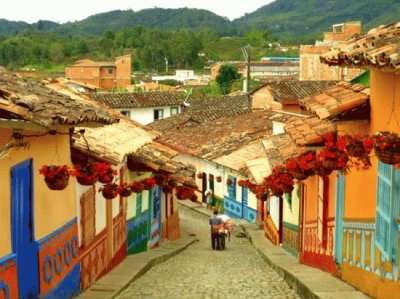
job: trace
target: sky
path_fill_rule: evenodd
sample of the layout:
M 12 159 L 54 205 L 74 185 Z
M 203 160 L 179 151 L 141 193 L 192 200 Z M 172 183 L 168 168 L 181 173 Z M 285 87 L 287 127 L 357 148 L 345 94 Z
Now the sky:
M 0 13 L 0 19 L 6 19 L 12 21 L 24 21 L 28 23 L 34 23 L 40 20 L 48 20 L 60 23 L 70 22 L 81 20 L 94 14 L 116 10 L 124 10 L 131 9 L 135 12 L 145 8 L 180 8 L 184 7 L 204 9 L 209 10 L 221 16 L 227 17 L 231 20 L 242 16 L 246 13 L 250 13 L 267 4 L 274 0 L 250 0 L 246 1 L 230 0 L 133 0 L 43 0 L 9 0 L 6 4 L 1 6 Z

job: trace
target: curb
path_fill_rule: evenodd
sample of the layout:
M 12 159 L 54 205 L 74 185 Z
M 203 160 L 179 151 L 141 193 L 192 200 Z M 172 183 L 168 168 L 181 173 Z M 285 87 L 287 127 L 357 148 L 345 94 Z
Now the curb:
M 292 274 L 287 271 L 281 267 L 280 267 L 273 263 L 263 251 L 257 246 L 254 243 L 251 236 L 246 229 L 244 225 L 239 225 L 242 230 L 251 244 L 255 247 L 256 251 L 263 260 L 276 272 L 280 275 L 297 294 L 303 298 L 318 299 L 320 297 L 314 293 L 304 284 Z
M 133 282 L 142 276 L 154 266 L 164 262 L 183 251 L 191 245 L 199 241 L 199 238 L 193 238 L 185 237 L 178 240 L 169 242 L 161 243 L 161 247 L 152 250 L 129 256 L 126 258 L 117 266 L 93 284 L 86 290 L 73 298 L 83 298 L 81 299 L 98 298 L 114 298 L 126 289 Z M 110 282 L 110 278 L 113 276 L 119 277 L 117 283 Z M 126 268 L 129 268 L 129 274 L 126 274 Z M 128 275 L 132 273 L 133 276 Z

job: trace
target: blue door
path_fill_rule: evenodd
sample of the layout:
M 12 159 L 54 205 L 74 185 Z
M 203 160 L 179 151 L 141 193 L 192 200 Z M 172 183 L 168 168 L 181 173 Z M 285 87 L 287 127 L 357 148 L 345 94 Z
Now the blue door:
M 151 219 L 151 244 L 151 248 L 158 247 L 159 245 L 160 238 L 161 232 L 161 187 L 158 185 L 151 189 L 152 197 Z
M 39 293 L 39 280 L 38 257 L 38 249 L 37 244 L 34 240 L 33 185 L 32 184 L 32 160 L 27 160 L 17 165 L 11 169 L 11 191 L 12 213 L 12 243 L 13 251 L 17 257 L 18 279 L 19 292 L 20 298 L 37 298 Z

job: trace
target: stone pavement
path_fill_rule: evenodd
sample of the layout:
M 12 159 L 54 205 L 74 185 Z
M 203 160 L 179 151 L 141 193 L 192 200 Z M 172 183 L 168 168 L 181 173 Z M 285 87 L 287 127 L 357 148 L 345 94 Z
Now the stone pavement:
M 116 267 L 78 297 L 83 298 L 113 298 L 117 296 L 121 298 L 177 298 L 175 292 L 179 292 L 179 298 L 196 298 L 188 287 L 197 283 L 201 298 L 297 298 L 296 292 L 302 298 L 370 298 L 342 281 L 323 271 L 300 264 L 296 259 L 284 250 L 271 244 L 264 236 L 263 231 L 253 224 L 240 220 L 234 220 L 236 226 L 241 228 L 253 246 L 249 246 L 246 239 L 237 238 L 227 243 L 227 250 L 223 252 L 211 250 L 209 242 L 197 242 L 209 237 L 209 230 L 200 227 L 192 234 L 193 227 L 186 227 L 188 221 L 181 220 L 182 228 L 181 239 L 173 242 L 163 241 L 160 248 L 127 257 Z M 202 283 L 200 277 L 209 275 L 209 268 L 215 263 L 223 262 L 221 269 L 230 275 L 219 275 L 235 279 L 230 283 L 223 279 L 219 286 Z M 241 259 L 249 261 L 252 271 L 257 276 L 248 278 L 249 273 L 242 274 L 240 268 L 236 269 L 230 254 L 242 254 Z M 207 221 L 205 216 L 210 216 L 211 212 L 202 205 L 188 201 L 179 201 L 180 205 L 190 209 L 196 214 L 203 214 L 202 223 Z M 194 269 L 180 258 L 186 259 L 199 260 L 199 250 L 208 256 L 200 260 L 207 266 L 199 270 L 204 272 L 194 278 L 192 274 L 200 268 Z M 169 288 L 170 279 L 175 277 L 173 270 L 173 264 L 179 269 L 184 278 L 173 287 Z M 250 253 L 248 247 L 252 247 L 267 265 L 258 261 L 255 254 Z M 154 277 L 165 279 L 166 288 L 162 290 L 158 289 L 164 282 L 156 281 Z M 192 251 L 193 244 L 198 247 L 197 252 Z M 266 290 L 267 293 L 259 293 L 259 290 Z M 215 295 L 215 290 L 219 291 L 219 295 Z M 241 229 L 235 228 L 236 233 Z M 270 271 L 270 267 L 277 272 Z M 288 287 L 283 280 L 294 290 Z M 235 286 L 237 280 L 239 287 Z M 246 280 L 242 281 L 243 276 Z
M 371 298 L 350 285 L 326 272 L 315 268 L 300 264 L 296 258 L 282 248 L 274 245 L 264 236 L 264 231 L 256 225 L 243 220 L 232 219 L 236 226 L 240 226 L 259 254 L 269 266 L 277 272 L 290 286 L 302 298 L 346 299 Z M 199 212 L 209 216 L 211 212 L 201 205 L 190 201 L 180 201 L 179 203 Z
M 211 249 L 209 217 L 183 206 L 179 206 L 182 233 L 196 234 L 200 241 L 190 246 L 179 254 L 152 268 L 141 277 L 136 280 L 115 298 L 121 299 L 144 298 L 190 299 L 205 298 L 260 298 L 283 299 L 295 299 L 300 298 L 279 275 L 263 261 L 244 234 L 240 229 L 234 230 L 230 241 L 226 241 L 226 249 L 222 251 Z

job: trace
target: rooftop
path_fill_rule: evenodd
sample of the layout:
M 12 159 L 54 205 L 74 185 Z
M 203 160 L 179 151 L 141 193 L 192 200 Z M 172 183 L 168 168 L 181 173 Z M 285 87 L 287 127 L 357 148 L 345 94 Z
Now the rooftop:
M 368 33 L 361 36 L 351 38 L 343 44 L 331 48 L 331 50 L 320 57 L 321 61 L 329 65 L 354 66 L 368 68 L 372 67 L 378 69 L 389 70 L 398 72 L 400 69 L 400 22 L 392 24 L 384 25 L 371 29 Z

